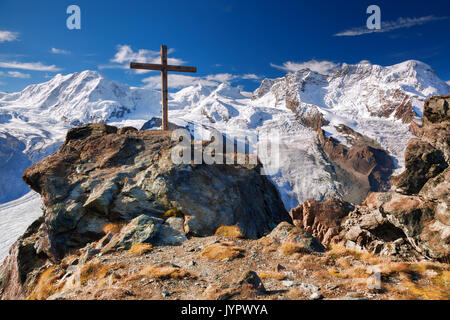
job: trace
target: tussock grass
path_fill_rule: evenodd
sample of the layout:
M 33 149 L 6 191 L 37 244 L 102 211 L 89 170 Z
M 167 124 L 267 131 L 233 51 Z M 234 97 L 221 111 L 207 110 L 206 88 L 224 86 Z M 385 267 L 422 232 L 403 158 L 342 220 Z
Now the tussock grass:
M 213 244 L 203 249 L 199 255 L 200 258 L 209 259 L 219 260 L 228 259 L 233 259 L 243 257 L 245 251 L 243 248 L 236 246 L 231 242 L 223 242 L 219 243 Z
M 300 245 L 294 243 L 288 242 L 286 242 L 282 244 L 280 248 L 280 251 L 283 255 L 288 256 L 292 255 L 296 253 L 302 253 L 309 254 L 310 252 L 309 250 Z
M 216 230 L 215 235 L 222 236 L 228 238 L 235 239 L 239 239 L 244 238 L 244 234 L 242 233 L 240 229 L 237 225 L 229 226 L 223 226 L 225 225 L 221 226 Z
M 162 216 L 162 218 L 167 219 L 171 217 L 176 217 L 183 218 L 184 216 L 184 215 L 183 211 L 177 208 L 173 208 L 166 211 Z
M 153 247 L 151 244 L 143 243 L 136 243 L 138 244 L 133 244 L 131 248 L 128 251 L 129 254 L 136 256 L 140 256 L 149 252 L 152 251 Z
M 45 300 L 52 295 L 58 292 L 61 287 L 61 285 L 57 283 L 61 275 L 62 274 L 58 274 L 56 267 L 49 267 L 41 273 L 39 277 L 36 285 L 31 293 L 28 298 L 30 300 Z
M 110 223 L 105 225 L 102 229 L 102 231 L 106 234 L 110 233 L 115 234 L 116 234 L 120 233 L 121 229 L 127 224 L 124 222 L 113 222 L 115 223 Z
M 193 279 L 197 278 L 188 272 L 180 268 L 169 266 L 148 266 L 150 267 L 145 267 L 140 273 L 141 275 L 150 276 L 154 278 L 161 279 L 180 279 L 187 278 Z
M 94 281 L 106 278 L 110 270 L 110 266 L 106 264 L 102 264 L 99 262 L 89 262 L 81 268 L 80 273 L 80 284 L 83 285 L 87 284 L 89 280 L 94 280 Z
M 262 279 L 269 279 L 282 280 L 286 279 L 286 277 L 285 273 L 281 272 L 267 271 L 261 271 L 263 272 L 258 272 L 258 276 Z

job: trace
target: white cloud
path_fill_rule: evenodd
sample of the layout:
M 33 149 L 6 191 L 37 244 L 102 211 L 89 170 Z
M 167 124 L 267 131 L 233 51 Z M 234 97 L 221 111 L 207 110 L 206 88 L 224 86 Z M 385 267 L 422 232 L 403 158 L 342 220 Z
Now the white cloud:
M 450 87 L 450 80 L 446 82 Z
M 4 68 L 13 69 L 31 70 L 34 71 L 45 71 L 54 72 L 62 70 L 54 65 L 45 65 L 40 62 L 32 62 L 26 63 L 13 61 L 9 62 L 1 62 L 0 60 L 0 67 Z
M 201 84 L 207 86 L 212 86 L 220 84 L 218 81 L 208 80 L 207 77 L 199 77 L 177 74 L 171 74 L 168 78 L 168 84 L 169 88 L 181 88 L 193 85 Z M 161 75 L 148 77 L 142 80 L 146 85 L 146 87 L 156 89 L 161 89 L 161 76 Z
M 181 88 L 185 87 L 199 84 L 207 86 L 216 86 L 222 83 L 231 83 L 238 80 L 247 79 L 249 75 L 241 75 L 243 76 L 229 74 L 229 73 L 214 74 L 208 75 L 202 77 L 198 76 L 193 76 L 178 74 L 174 74 L 172 72 L 168 78 L 168 84 L 169 88 Z M 154 89 L 161 89 L 161 76 L 159 75 L 148 77 L 141 80 L 146 83 L 146 87 Z
M 19 34 L 20 33 L 3 30 L 0 30 L 0 43 L 8 41 L 13 41 L 17 39 Z
M 51 52 L 55 54 L 66 54 L 64 55 L 70 54 L 70 52 L 62 49 L 52 48 L 51 47 Z
M 140 49 L 135 51 L 128 45 L 118 45 L 116 54 L 114 56 L 110 61 L 112 64 L 99 66 L 100 69 L 129 69 L 130 62 L 150 63 L 159 64 L 161 63 L 161 56 L 160 51 L 149 50 L 145 49 Z M 168 60 L 168 64 L 175 65 L 181 65 L 186 62 L 182 59 L 170 57 Z M 151 71 L 145 70 L 134 70 L 135 73 L 140 74 L 146 73 Z M 173 53 L 175 49 L 169 49 L 167 54 Z
M 256 81 L 261 79 L 261 77 L 260 77 L 255 74 L 244 74 L 242 77 L 242 79 L 249 80 L 254 80 Z
M 339 65 L 333 62 L 329 61 L 318 61 L 314 59 L 306 62 L 293 62 L 289 61 L 284 63 L 280 66 L 272 63 L 270 64 L 271 66 L 287 72 L 293 72 L 298 71 L 304 69 L 309 69 L 316 72 L 323 74 L 329 74 L 333 72 Z
M 366 27 L 362 27 L 354 28 L 337 33 L 333 36 L 356 36 L 364 34 L 375 33 L 382 33 L 404 28 L 409 28 L 414 26 L 426 24 L 426 23 L 436 21 L 448 19 L 448 17 L 425 16 L 418 18 L 399 18 L 395 21 L 381 22 L 381 29 L 369 29 Z
M 9 71 L 8 74 L 8 76 L 15 78 L 27 79 L 31 77 L 31 75 L 16 71 Z

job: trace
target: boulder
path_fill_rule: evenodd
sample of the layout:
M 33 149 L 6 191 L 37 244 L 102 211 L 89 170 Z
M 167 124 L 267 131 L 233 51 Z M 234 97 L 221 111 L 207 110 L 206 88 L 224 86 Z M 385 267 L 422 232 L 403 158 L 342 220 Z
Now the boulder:
M 324 246 L 328 246 L 334 242 L 338 242 L 338 236 L 341 230 L 340 226 L 341 222 L 354 208 L 351 204 L 341 200 L 332 198 L 324 202 L 320 202 L 312 200 L 306 201 L 290 211 L 290 215 L 295 225 L 303 228 L 321 242 Z
M 171 161 L 171 154 L 178 141 L 172 141 L 170 134 L 159 131 L 138 131 L 131 128 L 121 129 L 101 124 L 91 124 L 69 130 L 65 142 L 57 152 L 26 170 L 23 177 L 30 187 L 41 194 L 44 204 L 45 229 L 48 234 L 48 241 L 38 240 L 46 254 L 59 259 L 68 252 L 100 239 L 105 235 L 103 228 L 110 223 L 131 221 L 143 215 L 149 219 L 165 221 L 171 217 L 164 215 L 171 210 L 177 212 L 180 219 L 154 224 L 159 233 L 172 237 L 171 242 L 178 243 L 187 234 L 198 236 L 212 236 L 220 225 L 237 225 L 246 238 L 258 238 L 269 232 L 282 221 L 290 221 L 276 189 L 266 177 L 261 175 L 259 165 L 176 164 Z M 179 236 L 179 230 L 183 230 L 183 236 Z M 155 242 L 168 243 L 160 239 Z
M 273 243 L 280 245 L 287 244 L 287 243 L 291 244 L 305 252 L 323 252 L 325 248 L 323 245 L 308 232 L 303 229 L 304 228 L 297 227 L 287 222 L 282 222 L 269 234 L 265 237 Z
M 450 260 L 450 148 L 450 127 L 449 108 L 450 96 L 437 96 L 429 99 L 425 102 L 423 119 L 423 126 L 416 125 L 412 126 L 414 133 L 418 136 L 409 142 L 405 155 L 406 170 L 398 176 L 393 178 L 393 190 L 383 193 L 372 193 L 367 197 L 362 206 L 358 206 L 343 222 L 341 236 L 348 247 L 367 250 L 378 253 L 395 256 L 405 259 L 427 258 L 446 262 Z
M 445 160 L 443 152 L 435 148 L 427 142 L 417 139 L 411 139 L 408 144 L 405 154 L 405 171 L 394 179 L 393 181 L 397 188 L 396 190 L 399 192 L 410 195 L 419 193 L 419 192 L 428 180 L 435 177 L 446 169 L 448 166 Z
M 5 299 L 15 299 L 27 297 L 43 268 L 51 263 L 58 265 L 66 257 L 81 254 L 80 260 L 86 261 L 111 250 L 129 250 L 134 244 L 169 245 L 180 245 L 189 235 L 200 236 L 213 235 L 219 226 L 237 226 L 245 238 L 258 238 L 269 232 L 283 221 L 291 221 L 273 184 L 264 176 L 260 174 L 260 165 L 176 164 L 171 159 L 171 155 L 178 143 L 178 139 L 172 139 L 170 132 L 136 130 L 130 127 L 120 129 L 102 124 L 91 124 L 69 130 L 65 142 L 57 152 L 27 169 L 22 178 L 31 188 L 39 193 L 43 200 L 43 214 L 12 247 L 9 255 L 0 269 L 0 298 Z M 208 142 L 202 142 L 201 149 Z

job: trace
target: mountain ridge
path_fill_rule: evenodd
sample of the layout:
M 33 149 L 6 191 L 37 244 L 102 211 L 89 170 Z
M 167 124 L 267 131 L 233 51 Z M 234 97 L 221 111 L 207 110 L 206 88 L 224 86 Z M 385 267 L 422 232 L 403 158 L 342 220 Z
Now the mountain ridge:
M 169 95 L 169 116 L 172 123 L 184 127 L 195 124 L 225 132 L 241 137 L 249 133 L 256 135 L 273 130 L 279 131 L 282 138 L 283 157 L 280 171 L 272 176 L 284 196 L 284 201 L 287 209 L 294 207 L 300 202 L 309 199 L 320 200 L 333 195 L 340 197 L 345 193 L 333 176 L 333 170 L 328 168 L 332 164 L 319 153 L 316 133 L 313 127 L 320 117 L 325 137 L 332 137 L 342 144 L 351 146 L 350 136 L 335 129 L 342 125 L 379 143 L 396 159 L 399 172 L 403 167 L 403 153 L 411 134 L 408 127 L 411 120 L 420 121 L 423 102 L 429 95 L 449 93 L 450 88 L 427 64 L 414 60 L 409 60 L 392 66 L 384 67 L 367 63 L 351 65 L 345 63 L 328 75 L 305 69 L 274 79 L 263 79 L 260 87 L 251 94 L 225 82 L 216 86 L 192 85 Z M 20 92 L 0 94 L 0 132 L 7 132 L 26 145 L 23 153 L 34 163 L 56 150 L 61 144 L 68 129 L 87 123 L 108 123 L 119 126 L 131 125 L 139 128 L 149 119 L 160 116 L 160 93 L 150 89 L 131 87 L 108 79 L 97 71 L 87 70 L 67 75 L 58 74 L 47 82 L 28 86 Z M 315 173 L 309 178 L 307 169 L 299 171 L 298 166 L 304 166 Z M 13 200 L 4 196 L 0 202 Z M 314 185 L 312 192 L 307 185 Z M 290 150 L 292 145 L 299 150 Z M 26 168 L 16 167 L 22 171 Z

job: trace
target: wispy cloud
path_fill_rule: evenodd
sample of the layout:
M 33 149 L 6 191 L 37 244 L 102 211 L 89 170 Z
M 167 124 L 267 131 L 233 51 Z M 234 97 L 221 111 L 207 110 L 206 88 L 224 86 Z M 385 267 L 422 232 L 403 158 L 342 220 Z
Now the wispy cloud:
M 374 33 L 382 33 L 404 28 L 408 28 L 419 25 L 422 25 L 430 22 L 444 20 L 449 18 L 447 17 L 436 17 L 431 15 L 418 18 L 399 18 L 395 21 L 391 21 L 381 22 L 381 29 L 369 29 L 366 27 L 359 27 L 346 30 L 340 32 L 335 34 L 334 36 L 357 36 L 365 34 Z
M 112 59 L 110 60 L 111 64 L 104 65 L 100 65 L 98 69 L 129 69 L 130 62 L 150 63 L 161 64 L 160 51 L 143 49 L 139 49 L 135 51 L 128 45 L 117 45 L 117 51 Z M 168 63 L 174 65 L 180 65 L 185 63 L 185 61 L 178 58 L 170 57 L 168 59 Z M 145 70 L 133 70 L 135 73 L 140 74 L 146 73 L 151 71 Z M 176 50 L 172 49 L 168 49 L 168 54 L 172 53 Z
M 325 61 L 318 61 L 313 59 L 305 62 L 293 62 L 289 61 L 282 64 L 284 65 L 279 65 L 271 63 L 270 65 L 275 68 L 288 72 L 292 72 L 299 71 L 305 69 L 309 69 L 313 71 L 317 72 L 321 74 L 328 74 L 332 73 L 335 69 L 339 67 L 339 65 L 333 62 L 324 60 Z
M 25 62 L 9 61 L 11 62 L 0 61 L 0 67 L 10 69 L 19 69 L 24 70 L 39 71 L 43 71 L 54 72 L 62 70 L 54 65 L 44 65 L 43 63 L 39 62 Z
M 450 87 L 450 80 L 446 82 Z
M 14 78 L 27 79 L 31 77 L 31 75 L 30 74 L 26 74 L 18 71 L 10 71 L 6 74 L 9 74 L 7 75 Z
M 71 53 L 70 52 L 62 49 L 52 48 L 51 47 L 51 52 L 55 54 L 62 54 L 66 55 Z
M 0 30 L 0 43 L 9 41 L 13 41 L 17 39 L 19 34 L 20 33 L 4 30 Z
M 257 81 L 261 79 L 261 77 L 255 74 L 244 74 L 242 77 L 242 79 L 247 80 L 253 80 Z
M 235 75 L 227 73 L 222 73 L 218 74 L 214 74 L 203 76 L 192 76 L 176 74 L 171 74 L 168 79 L 168 86 L 173 89 L 185 87 L 195 85 L 216 86 L 222 83 L 230 83 L 244 79 L 255 79 L 256 75 L 252 75 L 248 74 L 244 75 Z M 146 83 L 146 87 L 154 89 L 161 89 L 161 79 L 160 75 L 144 78 L 142 81 Z

